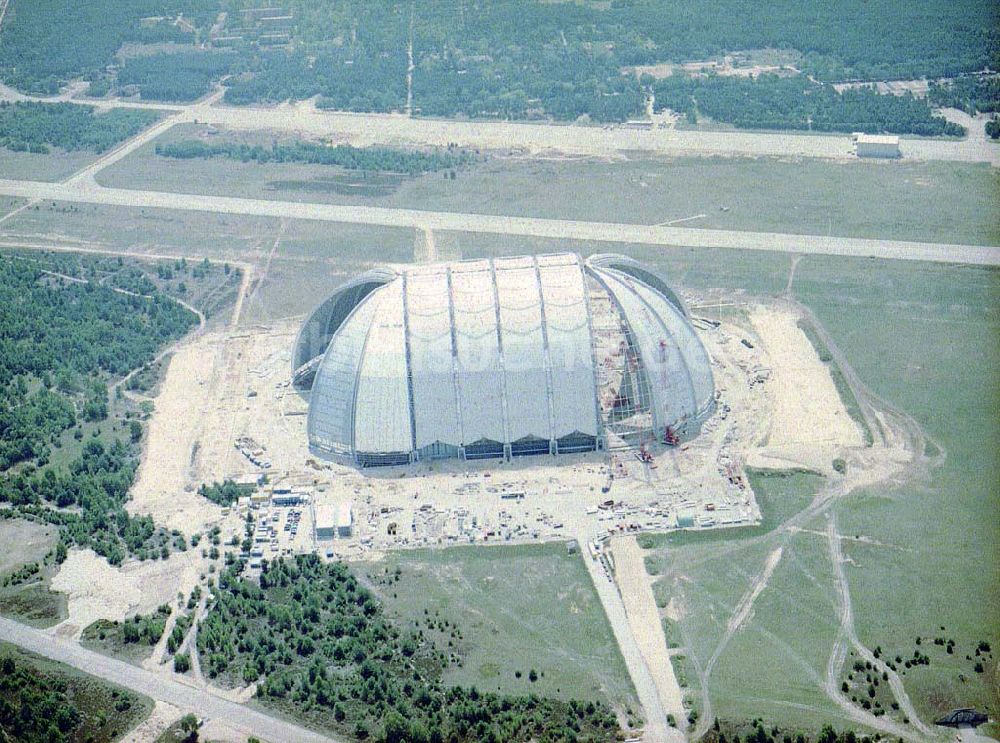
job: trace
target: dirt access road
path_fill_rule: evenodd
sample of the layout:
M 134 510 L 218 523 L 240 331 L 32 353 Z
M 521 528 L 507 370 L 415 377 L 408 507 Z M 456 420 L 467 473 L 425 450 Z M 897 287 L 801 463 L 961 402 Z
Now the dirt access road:
M 142 668 L 85 649 L 73 642 L 4 618 L 0 618 L 0 639 L 47 658 L 67 664 L 77 669 L 182 709 L 192 711 L 200 716 L 221 722 L 232 729 L 270 741 L 294 741 L 304 743 L 329 743 L 336 740 L 285 721 L 277 719 L 248 707 L 220 698 L 202 689 L 165 678 Z
M 830 237 L 826 236 L 686 228 L 680 227 L 502 216 L 375 207 L 322 204 L 108 188 L 95 184 L 88 179 L 71 179 L 63 184 L 0 179 L 0 195 L 68 202 L 198 211 L 423 229 L 607 242 L 657 245 L 673 247 L 720 248 L 834 255 L 981 265 L 1000 265 L 1000 248 L 996 247 Z

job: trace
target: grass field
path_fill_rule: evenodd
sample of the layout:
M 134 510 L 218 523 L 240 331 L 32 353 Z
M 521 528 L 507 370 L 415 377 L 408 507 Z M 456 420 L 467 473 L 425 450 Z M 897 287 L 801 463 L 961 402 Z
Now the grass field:
M 1000 624 L 989 608 L 1000 604 L 998 505 L 992 493 L 999 478 L 997 457 L 1000 354 L 992 341 L 1000 329 L 1000 273 L 989 269 L 805 257 L 798 266 L 793 294 L 812 308 L 860 376 L 876 393 L 913 415 L 947 455 L 928 480 L 898 489 L 886 486 L 852 496 L 838 506 L 841 533 L 866 536 L 889 547 L 844 540 L 856 622 L 863 643 L 905 658 L 912 655 L 915 637 L 943 635 L 956 641 L 953 655 L 932 644 L 930 666 L 916 666 L 903 676 L 910 694 L 924 718 L 959 704 L 998 705 L 991 674 L 974 672 L 975 644 L 984 639 L 996 647 Z M 832 579 L 824 538 L 804 531 L 786 539 L 783 557 L 745 627 L 721 653 L 709 686 L 716 715 L 747 719 L 759 713 L 780 724 L 800 723 L 815 728 L 826 722 L 844 727 L 843 717 L 822 692 L 816 678 L 823 675 L 835 616 Z M 704 665 L 715 650 L 730 612 L 767 556 L 749 541 L 766 528 L 650 537 L 643 541 L 665 547 L 654 569 L 662 573 L 692 555 L 710 555 L 682 571 L 691 588 L 684 592 L 684 618 L 671 629 L 691 646 L 684 649 Z M 723 286 L 771 296 L 784 291 L 790 266 L 788 256 L 621 246 L 612 248 L 656 264 L 679 284 L 699 289 Z M 751 475 L 766 519 L 783 520 L 807 503 L 817 484 L 806 474 L 784 478 L 757 472 Z M 505 250 L 502 238 L 462 235 L 464 256 Z M 577 249 L 586 253 L 606 246 L 541 240 L 531 250 Z M 747 548 L 712 559 L 710 549 L 747 543 Z M 669 585 L 656 586 L 657 601 L 664 606 L 672 594 Z M 821 532 L 826 523 L 819 520 L 805 528 Z
M 244 316 L 253 323 L 309 312 L 346 277 L 378 264 L 409 262 L 414 254 L 415 233 L 412 229 L 329 223 L 305 220 L 286 220 L 238 215 L 219 215 L 203 212 L 87 205 L 44 201 L 16 215 L 0 225 L 0 243 L 107 250 L 141 256 L 157 254 L 187 256 L 191 261 L 207 257 L 214 260 L 254 263 L 257 267 L 255 287 Z
M 0 578 L 16 570 L 25 564 L 42 560 L 55 546 L 58 539 L 58 529 L 50 525 L 37 523 L 21 519 L 2 519 L 0 523 Z
M 43 201 L 13 216 L 0 227 L 0 237 L 5 241 L 23 240 L 27 242 L 64 246 L 126 251 L 136 253 L 160 253 L 233 260 L 259 253 L 265 245 L 270 247 L 278 228 L 278 219 L 240 215 L 221 215 L 205 212 L 123 207 Z
M 880 646 L 889 657 L 911 658 L 918 635 L 931 662 L 905 671 L 903 677 L 910 697 L 925 720 L 955 706 L 974 705 L 1000 711 L 995 685 L 996 649 L 1000 635 L 1000 578 L 995 557 L 1000 553 L 1000 507 L 994 493 L 1000 470 L 995 442 L 1000 439 L 1000 351 L 994 341 L 1000 331 L 1000 272 L 990 269 L 805 257 L 799 265 L 794 290 L 796 297 L 811 307 L 862 379 L 880 396 L 914 416 L 945 454 L 944 463 L 926 478 L 900 487 L 884 486 L 851 495 L 836 505 L 858 633 L 868 648 Z M 815 728 L 826 722 L 845 727 L 841 713 L 823 693 L 821 683 L 836 626 L 833 578 L 821 518 L 781 540 L 784 555 L 744 626 L 721 652 L 708 685 L 715 715 L 737 721 L 761 715 L 770 723 Z M 683 614 L 676 630 L 684 637 L 684 651 L 705 665 L 718 646 L 733 608 L 763 566 L 766 550 L 749 539 L 714 540 L 701 549 L 696 540 L 681 535 L 659 552 L 658 572 L 674 568 L 683 575 Z M 808 499 L 786 479 L 754 480 L 768 519 L 768 501 L 789 498 L 784 518 Z M 981 674 L 974 671 L 976 645 L 987 640 L 995 650 Z M 657 585 L 661 605 L 677 592 L 676 586 Z M 955 640 L 954 653 L 932 643 L 936 636 Z M 669 275 L 677 263 L 667 256 L 662 261 Z M 728 551 L 716 557 L 709 552 L 713 544 Z M 712 269 L 721 275 L 729 266 L 723 263 Z
M 95 161 L 100 156 L 93 152 L 84 150 L 74 151 L 54 150 L 47 154 L 39 154 L 24 152 L 17 152 L 0 147 L 0 171 L 5 179 L 55 182 L 63 180 Z
M 50 558 L 47 564 L 45 560 L 58 542 L 58 531 L 54 526 L 40 524 L 22 519 L 0 519 L 0 581 L 31 563 L 39 563 L 40 572 L 24 580 L 0 586 L 0 613 L 34 626 L 47 627 L 56 624 L 66 617 L 66 600 L 65 595 L 51 591 L 49 587 L 55 568 Z
M 21 206 L 27 201 L 18 197 L 0 196 L 0 218 L 2 218 Z
M 618 709 L 638 710 L 631 683 L 597 595 L 579 554 L 569 555 L 562 542 L 548 545 L 408 551 L 391 554 L 382 562 L 358 564 L 357 574 L 377 576 L 401 568 L 400 581 L 374 586 L 391 616 L 404 624 L 427 611 L 454 622 L 463 634 L 458 649 L 463 658 L 462 667 L 447 671 L 444 682 L 506 693 L 551 695 L 563 698 L 604 698 Z M 534 684 L 527 679 L 532 668 L 540 675 Z
M 877 263 L 877 271 L 812 257 L 798 267 L 797 294 L 812 307 L 860 375 L 874 391 L 915 417 L 945 454 L 944 462 L 927 480 L 895 489 L 879 488 L 848 499 L 838 508 L 844 533 L 863 532 L 884 543 L 899 545 L 902 549 L 880 551 L 864 545 L 845 545 L 845 556 L 855 561 L 848 571 L 861 640 L 870 646 L 880 645 L 891 655 L 911 655 L 915 636 L 942 635 L 955 640 L 955 658 L 935 660 L 908 673 L 906 681 L 918 710 L 928 715 L 954 705 L 990 703 L 994 714 L 1000 713 L 1000 699 L 986 688 L 991 679 L 973 672 L 965 658 L 982 639 L 1000 645 L 1000 565 L 996 559 L 1000 552 L 1000 503 L 995 495 L 1000 478 L 1000 457 L 996 444 L 1000 437 L 1000 346 L 1000 272 L 994 269 Z M 969 680 L 958 681 L 959 666 Z
M 36 692 L 43 688 L 63 688 L 66 700 L 80 712 L 80 723 L 66 739 L 76 741 L 91 741 L 95 743 L 106 743 L 123 738 L 152 712 L 154 704 L 152 699 L 59 663 L 22 650 L 8 643 L 0 642 L 0 659 L 12 659 L 18 672 L 25 671 L 33 684 L 31 691 Z M 0 696 L 5 699 L 12 691 L 8 688 Z M 15 732 L 12 740 L 20 739 Z
M 1000 172 L 986 164 L 897 162 L 826 161 L 805 159 L 700 157 L 659 159 L 638 156 L 629 160 L 544 160 L 498 157 L 459 171 L 457 181 L 434 174 L 400 180 L 399 186 L 374 189 L 370 197 L 351 195 L 341 181 L 361 182 L 361 176 L 323 165 L 241 163 L 228 160 L 178 160 L 156 156 L 151 142 L 102 172 L 97 180 L 108 186 L 261 198 L 497 214 L 653 224 L 703 215 L 677 226 L 1000 245 L 1000 226 L 993 216 Z M 184 124 L 160 136 L 159 142 L 190 138 L 197 128 Z M 215 136 L 236 139 L 247 136 L 225 133 Z

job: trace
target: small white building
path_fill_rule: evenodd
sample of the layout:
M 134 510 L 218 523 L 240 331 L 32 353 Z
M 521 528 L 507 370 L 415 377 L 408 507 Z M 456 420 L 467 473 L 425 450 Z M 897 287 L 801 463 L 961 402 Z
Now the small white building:
M 343 538 L 350 537 L 352 532 L 353 517 L 351 503 L 347 502 L 340 504 L 337 510 L 336 526 L 337 530 L 337 536 Z
M 315 506 L 315 536 L 317 540 L 331 540 L 335 538 L 337 531 L 337 525 L 338 511 L 335 506 L 323 504 Z
M 901 153 L 899 143 L 899 137 L 894 135 L 872 135 L 859 133 L 854 136 L 856 153 L 859 158 L 901 158 Z
M 345 538 L 350 537 L 352 533 L 353 522 L 352 503 L 348 501 L 335 505 L 324 504 L 315 506 L 315 535 L 317 540 L 330 540 L 336 537 Z

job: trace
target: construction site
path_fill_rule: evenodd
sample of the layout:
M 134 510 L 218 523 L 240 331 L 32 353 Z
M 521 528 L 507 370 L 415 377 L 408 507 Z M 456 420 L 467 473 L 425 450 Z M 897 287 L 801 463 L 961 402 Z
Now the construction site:
M 248 512 L 256 517 L 260 530 L 250 564 L 295 551 L 315 550 L 331 558 L 362 559 L 382 551 L 401 548 L 579 539 L 588 543 L 626 532 L 721 528 L 758 523 L 761 515 L 745 476 L 745 467 L 801 467 L 832 475 L 833 460 L 865 447 L 861 428 L 847 413 L 828 370 L 802 331 L 793 307 L 737 306 L 716 296 L 678 295 L 690 310 L 689 323 L 710 364 L 709 392 L 697 428 L 664 422 L 651 391 L 673 381 L 665 376 L 648 385 L 641 354 L 659 359 L 667 340 L 623 336 L 639 324 L 623 324 L 605 291 L 604 302 L 590 301 L 594 343 L 594 373 L 584 366 L 598 405 L 584 403 L 600 437 L 588 451 L 557 452 L 558 438 L 543 441 L 544 453 L 521 456 L 498 436 L 496 455 L 489 457 L 424 456 L 389 466 L 367 467 L 309 448 L 317 413 L 309 408 L 317 393 L 293 385 L 289 372 L 301 335 L 296 321 L 203 335 L 176 353 L 157 402 L 146 455 L 130 507 L 172 527 L 221 523 L 238 533 Z M 228 480 L 262 485 L 227 513 L 196 494 L 200 483 Z M 316 513 L 332 508 L 349 512 L 349 529 L 317 528 Z M 385 408 L 377 415 L 358 419 L 359 425 L 382 425 L 388 420 Z M 524 411 L 547 425 L 550 418 L 530 400 Z M 507 426 L 514 418 L 513 403 L 507 407 Z M 443 405 L 428 412 L 444 419 Z

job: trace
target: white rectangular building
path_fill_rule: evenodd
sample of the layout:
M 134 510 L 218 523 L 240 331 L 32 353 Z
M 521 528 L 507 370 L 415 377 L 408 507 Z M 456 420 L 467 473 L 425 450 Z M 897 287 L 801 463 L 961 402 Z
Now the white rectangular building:
M 353 516 L 350 502 L 344 502 L 338 507 L 336 521 L 337 536 L 343 538 L 350 537 L 352 532 Z
M 324 504 L 315 506 L 315 534 L 317 540 L 330 540 L 336 537 L 346 538 L 351 536 L 353 524 L 352 503 L 348 501 L 336 505 Z
M 855 136 L 856 155 L 860 158 L 897 158 L 901 157 L 899 142 L 899 137 L 894 135 L 872 135 L 860 133 Z
M 317 540 L 331 540 L 336 536 L 337 526 L 337 510 L 335 506 L 323 504 L 315 506 L 315 536 Z

